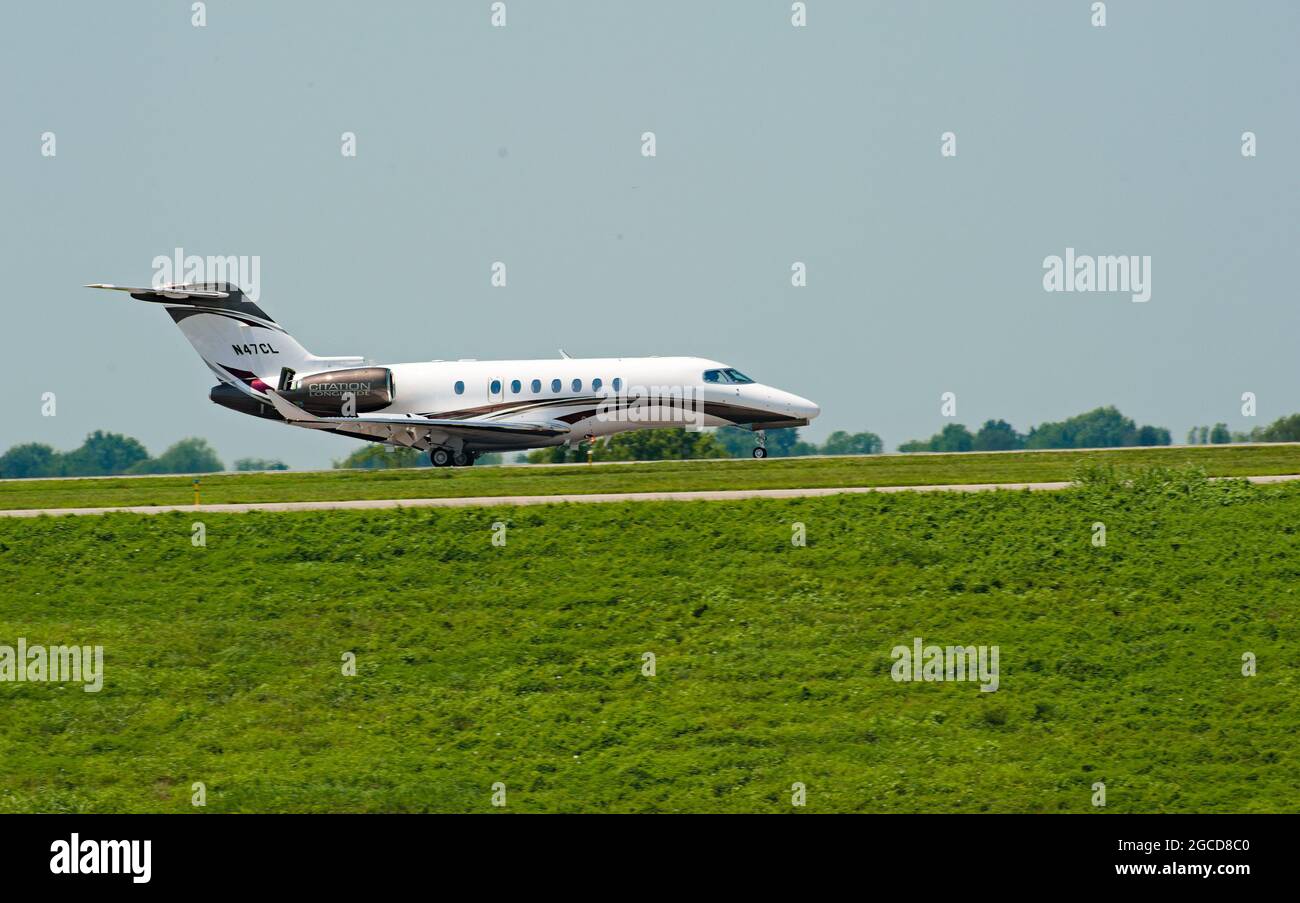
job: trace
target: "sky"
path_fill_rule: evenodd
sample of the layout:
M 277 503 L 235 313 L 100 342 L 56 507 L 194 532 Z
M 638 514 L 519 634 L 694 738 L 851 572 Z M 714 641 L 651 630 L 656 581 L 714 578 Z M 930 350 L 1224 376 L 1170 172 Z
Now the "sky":
M 1099 28 L 1091 0 L 806 2 L 806 25 L 796 28 L 788 0 L 505 0 L 506 26 L 493 26 L 491 2 L 207 2 L 201 28 L 189 1 L 7 3 L 0 43 L 0 244 L 9 381 L 0 448 L 34 440 L 68 451 L 95 428 L 135 435 L 155 454 L 186 435 L 207 438 L 227 464 L 243 456 L 279 458 L 296 467 L 327 467 L 360 443 L 242 416 L 207 400 L 214 378 L 162 310 L 83 283 L 149 284 L 158 255 L 242 255 L 259 260 L 260 305 L 313 353 L 398 361 L 576 356 L 696 355 L 720 360 L 822 405 L 805 437 L 872 430 L 891 448 L 943 428 L 942 393 L 956 394 L 956 422 L 1004 418 L 1021 430 L 1107 404 L 1183 438 L 1189 426 L 1221 422 L 1241 431 L 1299 410 L 1295 242 L 1300 226 L 1300 3 L 1109 1 Z M 1150 257 L 1150 300 L 1135 304 L 1130 293 L 1045 291 L 1044 259 L 1074 254 Z M 491 285 L 493 262 L 506 264 L 507 286 Z M 1256 394 L 1257 416 L 1242 416 L 1242 393 Z M 356 156 L 342 154 L 343 133 L 356 135 Z M 806 265 L 806 285 L 792 285 L 794 263 Z M 1255 156 L 1242 155 L 1245 131 L 1255 133 Z M 643 133 L 654 132 L 655 156 L 644 155 Z

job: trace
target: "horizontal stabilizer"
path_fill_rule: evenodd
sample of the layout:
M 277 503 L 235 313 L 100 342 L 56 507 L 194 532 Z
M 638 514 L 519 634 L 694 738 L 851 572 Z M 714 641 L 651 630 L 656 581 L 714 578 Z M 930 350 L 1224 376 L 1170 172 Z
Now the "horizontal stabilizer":
M 170 283 L 147 287 L 120 286 L 112 284 L 89 284 L 85 287 L 129 293 L 132 298 L 148 302 L 165 304 L 170 308 L 181 308 L 206 312 L 222 312 L 255 317 L 274 327 L 276 322 L 268 315 L 237 286 L 226 282 L 215 283 Z
M 136 295 L 157 295 L 160 299 L 181 300 L 189 298 L 222 299 L 230 297 L 230 292 L 214 290 L 210 287 L 188 284 L 171 284 L 149 287 L 134 287 L 118 286 L 110 284 L 88 284 L 84 287 L 127 292 Z

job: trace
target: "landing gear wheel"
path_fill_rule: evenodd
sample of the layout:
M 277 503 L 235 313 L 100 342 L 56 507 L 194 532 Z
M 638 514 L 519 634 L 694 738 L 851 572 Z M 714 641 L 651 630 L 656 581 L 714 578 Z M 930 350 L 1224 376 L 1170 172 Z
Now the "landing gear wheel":
M 452 455 L 447 449 L 441 448 L 436 448 L 430 452 L 430 460 L 432 465 L 436 467 L 445 467 L 450 465 L 452 461 Z
M 453 466 L 462 467 L 474 464 L 474 456 L 464 451 L 454 452 L 452 459 Z
M 765 448 L 760 446 L 753 449 L 752 456 L 756 459 L 762 459 L 767 457 L 767 452 Z

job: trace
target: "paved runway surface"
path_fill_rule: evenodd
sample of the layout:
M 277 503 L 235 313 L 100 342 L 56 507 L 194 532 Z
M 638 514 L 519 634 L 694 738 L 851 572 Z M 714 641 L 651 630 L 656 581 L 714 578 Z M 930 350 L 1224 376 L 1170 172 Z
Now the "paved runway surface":
M 932 492 L 939 491 L 972 492 L 1003 490 L 1062 490 L 1073 484 L 1067 482 L 1040 482 L 1032 483 L 927 485 L 923 486 L 852 487 L 769 489 L 515 496 L 283 502 L 188 505 L 0 510 L 0 517 L 34 517 L 42 515 L 94 515 L 120 512 L 146 514 L 174 512 L 241 513 L 252 511 L 278 512 L 323 510 L 446 507 L 475 507 L 569 503 L 597 503 L 639 501 L 675 501 L 730 500 L 761 498 L 796 498 L 879 492 Z M 1245 477 L 1251 483 L 1274 483 L 1300 480 L 1300 474 Z

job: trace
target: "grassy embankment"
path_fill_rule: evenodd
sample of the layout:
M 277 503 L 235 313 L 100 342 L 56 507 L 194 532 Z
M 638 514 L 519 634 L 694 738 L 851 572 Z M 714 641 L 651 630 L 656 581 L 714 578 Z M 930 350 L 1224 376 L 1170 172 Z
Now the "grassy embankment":
M 790 811 L 791 784 L 807 785 L 807 811 L 975 811 L 1092 812 L 1093 783 L 1105 782 L 1108 812 L 1300 810 L 1300 637 L 1300 486 L 1253 487 L 1164 474 L 1128 490 L 1098 485 L 1056 493 L 910 494 L 787 500 L 205 516 L 207 547 L 191 545 L 191 514 L 0 521 L 0 643 L 103 644 L 107 677 L 98 695 L 67 684 L 0 683 L 0 811 L 189 811 L 192 782 L 207 784 L 207 811 L 489 811 L 492 784 L 506 783 L 509 811 Z M 894 683 L 890 650 L 919 636 L 928 643 L 1000 646 L 1000 690 L 986 694 L 970 683 Z M 1257 655 L 1259 676 L 1241 676 L 1243 653 Z M 793 522 L 806 524 L 807 547 L 791 545 Z M 508 524 L 504 548 L 491 544 L 495 521 Z M 1106 547 L 1091 545 L 1095 521 L 1107 526 Z M 357 676 L 340 673 L 345 652 L 356 653 Z M 644 652 L 656 654 L 656 676 L 642 676 Z M 419 473 L 423 485 L 455 485 L 433 473 Z

